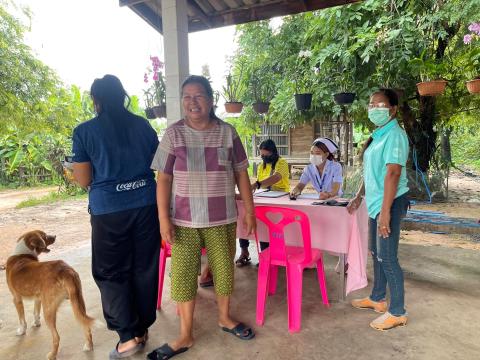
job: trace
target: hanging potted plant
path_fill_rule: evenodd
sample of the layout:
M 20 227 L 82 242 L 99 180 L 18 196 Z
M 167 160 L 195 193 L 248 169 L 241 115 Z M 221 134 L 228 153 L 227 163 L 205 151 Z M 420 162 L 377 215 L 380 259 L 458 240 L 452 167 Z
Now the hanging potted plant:
M 297 63 L 294 69 L 295 89 L 295 102 L 297 110 L 302 111 L 311 109 L 312 95 L 311 91 L 312 81 L 312 73 L 308 70 L 310 70 L 310 59 L 313 53 L 309 50 L 301 50 L 298 55 L 297 59 Z M 314 71 L 319 71 L 316 67 Z
M 420 96 L 437 96 L 443 94 L 447 85 L 447 81 L 441 78 L 444 68 L 443 64 L 433 59 L 425 59 L 425 52 L 423 52 L 420 57 L 414 59 L 409 62 L 412 72 L 417 73 L 422 81 L 416 84 L 418 92 Z
M 336 104 L 341 105 L 348 105 L 354 102 L 356 94 L 353 90 L 356 84 L 355 77 L 357 59 L 353 53 L 346 51 L 342 51 L 332 57 L 331 61 L 333 61 L 337 70 L 333 73 L 331 77 L 338 90 L 338 93 L 333 94 L 333 98 Z
M 339 105 L 347 105 L 352 104 L 355 99 L 356 93 L 351 91 L 354 87 L 355 82 L 354 77 L 354 68 L 344 68 L 337 74 L 336 81 L 339 85 L 340 92 L 333 95 L 334 101 Z
M 225 100 L 225 109 L 227 113 L 241 113 L 243 108 L 243 104 L 241 100 L 240 100 L 243 94 L 243 86 L 242 81 L 243 65 L 240 69 L 240 74 L 237 76 L 233 76 L 231 72 L 226 76 L 226 85 L 222 87 L 222 95 Z
M 145 112 L 148 119 L 161 118 L 166 117 L 166 88 L 165 79 L 162 70 L 164 66 L 164 63 L 160 61 L 157 56 L 150 56 L 152 68 L 148 68 L 146 73 L 144 75 L 144 82 L 148 84 L 150 80 L 152 81 L 151 85 L 144 91 L 144 98 L 146 107 Z
M 272 74 L 268 71 L 264 71 L 261 69 L 259 69 L 253 73 L 250 80 L 250 84 L 254 101 L 252 105 L 254 111 L 260 114 L 264 114 L 268 112 L 270 105 L 270 101 L 274 96 L 275 92 L 273 83 L 274 81 Z M 261 78 L 259 74 L 263 74 Z
M 471 75 L 471 80 L 467 81 L 466 84 L 468 91 L 472 94 L 480 94 L 480 48 L 478 45 L 480 41 L 480 23 L 473 23 L 469 25 L 468 29 L 471 33 L 466 34 L 463 39 L 464 43 L 470 46 L 470 47 L 467 53 L 468 59 L 467 66 L 467 70 Z M 472 45 L 476 43 L 477 46 Z

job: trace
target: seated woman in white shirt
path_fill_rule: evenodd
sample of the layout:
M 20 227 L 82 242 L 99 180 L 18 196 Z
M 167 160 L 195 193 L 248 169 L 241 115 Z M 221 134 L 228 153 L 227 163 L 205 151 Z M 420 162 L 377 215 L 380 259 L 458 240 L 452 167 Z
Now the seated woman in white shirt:
M 299 181 L 290 194 L 291 197 L 297 197 L 303 190 L 307 184 L 311 182 L 313 187 L 319 194 L 319 199 L 323 200 L 333 197 L 342 195 L 342 184 L 343 180 L 341 164 L 334 160 L 334 154 L 338 149 L 338 145 L 332 140 L 328 138 L 317 138 L 313 143 L 310 152 L 310 164 L 304 169 Z

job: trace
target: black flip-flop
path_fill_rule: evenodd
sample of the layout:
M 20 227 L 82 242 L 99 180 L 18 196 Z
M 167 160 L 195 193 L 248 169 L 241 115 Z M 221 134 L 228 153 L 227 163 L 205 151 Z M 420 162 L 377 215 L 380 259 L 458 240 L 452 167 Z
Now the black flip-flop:
M 243 267 L 250 264 L 251 262 L 251 258 L 248 256 L 240 255 L 240 256 L 236 261 L 235 263 L 237 267 Z
M 230 329 L 226 327 L 222 327 L 221 329 L 226 332 L 230 333 L 239 338 L 243 340 L 250 340 L 255 337 L 255 333 L 254 333 L 252 328 L 249 327 L 242 323 L 238 323 L 234 328 Z
M 154 360 L 166 360 L 171 358 L 186 351 L 190 349 L 187 347 L 183 347 L 176 350 L 176 351 L 171 348 L 166 342 L 165 344 L 164 344 L 160 347 L 156 349 L 147 355 L 147 359 Z
M 200 287 L 205 288 L 214 286 L 214 282 L 212 278 L 211 280 L 209 280 L 204 282 L 200 282 L 199 285 Z

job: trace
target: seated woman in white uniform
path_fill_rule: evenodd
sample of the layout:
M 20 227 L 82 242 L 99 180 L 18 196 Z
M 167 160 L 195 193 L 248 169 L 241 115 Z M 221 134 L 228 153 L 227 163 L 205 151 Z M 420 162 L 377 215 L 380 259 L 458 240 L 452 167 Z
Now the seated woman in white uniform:
M 319 194 L 319 199 L 326 199 L 342 195 L 342 184 L 343 180 L 341 164 L 334 160 L 334 154 L 338 149 L 338 145 L 332 140 L 328 138 L 317 138 L 313 143 L 310 152 L 310 163 L 303 171 L 298 184 L 294 188 L 289 195 L 295 198 L 300 194 L 308 183 L 311 183 L 314 188 Z

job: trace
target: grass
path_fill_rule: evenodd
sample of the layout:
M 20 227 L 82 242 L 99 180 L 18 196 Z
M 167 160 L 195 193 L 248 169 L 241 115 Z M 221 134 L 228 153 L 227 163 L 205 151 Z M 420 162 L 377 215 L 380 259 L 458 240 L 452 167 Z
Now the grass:
M 40 205 L 50 204 L 55 202 L 71 200 L 76 199 L 82 199 L 87 197 L 87 193 L 83 190 L 79 189 L 73 193 L 53 191 L 46 195 L 38 198 L 33 197 L 23 201 L 19 203 L 15 208 L 18 209 Z

